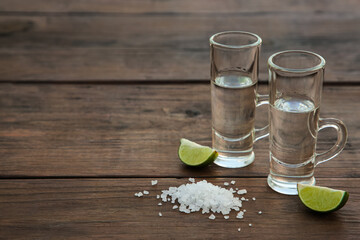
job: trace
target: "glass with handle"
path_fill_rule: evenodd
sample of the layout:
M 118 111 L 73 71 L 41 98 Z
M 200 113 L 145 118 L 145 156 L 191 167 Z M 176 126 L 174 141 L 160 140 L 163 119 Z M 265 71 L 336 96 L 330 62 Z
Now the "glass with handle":
M 270 173 L 267 180 L 270 187 L 274 190 L 280 193 L 290 195 L 297 195 L 297 183 L 315 184 L 314 171 L 316 166 L 333 158 L 339 154 L 344 148 L 347 138 L 347 131 L 343 122 L 337 119 L 331 118 L 320 118 L 319 116 L 325 65 L 325 59 L 318 54 L 306 51 L 296 50 L 292 50 L 275 53 L 268 59 L 269 81 L 269 102 L 270 108 L 269 121 L 270 165 Z M 316 153 L 316 148 L 318 132 L 326 128 L 334 128 L 337 132 L 337 141 L 331 149 L 323 153 Z
M 258 71 L 260 46 L 262 41 L 260 37 L 255 34 L 241 31 L 230 31 L 215 34 L 210 39 L 211 79 L 212 132 L 212 141 L 213 147 L 219 154 L 218 158 L 215 160 L 215 164 L 228 168 L 237 168 L 244 167 L 252 163 L 255 157 L 253 150 L 253 143 L 262 138 L 268 136 L 268 126 L 261 129 L 255 129 L 255 110 L 257 106 L 268 104 L 268 97 L 257 94 Z

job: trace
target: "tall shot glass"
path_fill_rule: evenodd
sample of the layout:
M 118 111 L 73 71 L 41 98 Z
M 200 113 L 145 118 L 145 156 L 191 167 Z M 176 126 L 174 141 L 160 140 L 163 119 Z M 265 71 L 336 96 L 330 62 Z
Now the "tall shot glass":
M 268 59 L 270 100 L 270 112 L 269 116 L 270 134 L 269 140 L 270 144 L 270 173 L 268 176 L 268 185 L 274 190 L 280 193 L 290 195 L 297 195 L 297 183 L 315 184 L 314 170 L 317 165 L 333 158 L 343 150 L 347 139 L 347 131 L 345 125 L 339 120 L 331 118 L 325 119 L 319 118 L 322 89 L 324 74 L 325 62 L 324 58 L 317 54 L 306 51 L 293 50 L 275 53 Z M 316 148 L 318 131 L 326 128 L 334 128 L 337 132 L 337 140 L 334 146 L 329 150 L 321 154 L 316 153 Z
M 211 95 L 212 117 L 212 143 L 213 147 L 219 154 L 218 158 L 214 161 L 217 165 L 228 168 L 238 168 L 246 166 L 250 164 L 254 161 L 253 143 L 262 138 L 268 136 L 268 126 L 261 129 L 254 129 L 256 107 L 268 103 L 267 97 L 257 95 L 258 70 L 260 45 L 262 41 L 260 37 L 252 33 L 236 31 L 217 33 L 210 38 L 211 78 Z

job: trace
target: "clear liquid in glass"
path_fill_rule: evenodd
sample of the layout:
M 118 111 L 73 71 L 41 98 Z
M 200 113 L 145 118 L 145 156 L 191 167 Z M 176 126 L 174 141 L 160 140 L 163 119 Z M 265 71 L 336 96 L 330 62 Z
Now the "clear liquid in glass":
M 285 97 L 276 100 L 274 104 L 270 104 L 270 173 L 268 177 L 268 182 L 270 187 L 279 192 L 291 195 L 297 195 L 297 183 L 300 182 L 310 184 L 315 184 L 314 174 L 315 160 L 316 141 L 318 129 L 319 109 L 311 100 L 292 97 Z
M 228 72 L 218 76 L 212 80 L 211 86 L 212 110 L 212 128 L 213 148 L 218 151 L 219 155 L 215 162 L 219 166 L 230 168 L 235 168 L 247 166 L 254 161 L 253 144 L 254 134 L 253 132 L 255 119 L 256 97 L 256 83 L 252 79 L 237 72 Z

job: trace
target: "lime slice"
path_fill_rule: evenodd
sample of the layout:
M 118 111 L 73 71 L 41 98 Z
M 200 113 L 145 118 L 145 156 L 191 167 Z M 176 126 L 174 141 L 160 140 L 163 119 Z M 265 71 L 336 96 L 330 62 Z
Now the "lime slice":
M 216 151 L 209 147 L 200 145 L 196 143 L 183 138 L 179 141 L 181 142 L 178 152 L 179 157 L 181 161 L 185 164 L 189 166 L 205 166 L 211 163 L 217 158 L 218 154 Z
M 299 183 L 297 186 L 300 199 L 304 205 L 312 210 L 320 212 L 328 212 L 335 211 L 343 207 L 347 201 L 349 196 L 348 192 L 340 190 L 331 189 L 331 188 L 315 186 L 303 184 Z

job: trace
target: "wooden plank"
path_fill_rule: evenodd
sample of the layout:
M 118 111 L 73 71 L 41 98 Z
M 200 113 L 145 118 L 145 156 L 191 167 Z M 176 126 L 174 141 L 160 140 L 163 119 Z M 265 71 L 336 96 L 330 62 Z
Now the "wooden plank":
M 200 170 L 184 167 L 178 159 L 177 152 L 180 137 L 184 137 L 206 145 L 211 145 L 211 128 L 210 89 L 208 84 L 104 84 L 0 84 L 0 177 L 63 176 L 172 176 L 176 177 L 189 176 L 266 176 L 268 172 L 268 141 L 259 141 L 255 146 L 256 159 L 253 165 L 240 169 L 225 169 L 215 166 Z M 358 147 L 360 140 L 360 123 L 357 117 L 360 106 L 360 86 L 341 87 L 337 86 L 324 87 L 321 116 L 340 118 L 346 123 L 349 131 L 349 139 L 345 150 L 333 160 L 318 167 L 315 174 L 318 177 L 360 177 L 360 151 Z M 329 135 L 323 134 L 319 146 L 321 150 L 330 148 L 335 140 L 335 134 L 329 131 Z M 258 126 L 265 125 L 267 116 L 264 107 L 257 115 Z M 260 92 L 266 92 L 265 88 L 261 85 Z
M 0 224 L 1 237 L 5 239 L 87 239 L 91 238 L 102 239 L 235 239 L 239 238 L 268 239 L 357 239 L 360 233 L 360 208 L 359 178 L 347 179 L 319 179 L 318 184 L 347 190 L 350 194 L 349 202 L 339 211 L 329 214 L 316 214 L 305 208 L 296 196 L 286 196 L 275 193 L 266 186 L 266 180 L 262 178 L 249 179 L 235 178 L 236 182 L 235 187 L 246 188 L 249 192 L 244 196 L 251 200 L 243 203 L 243 209 L 247 210 L 243 219 L 235 219 L 235 212 L 230 213 L 230 219 L 226 220 L 220 214 L 216 214 L 216 220 L 208 220 L 209 214 L 194 213 L 188 214 L 181 213 L 172 209 L 172 204 L 166 202 L 161 206 L 157 205 L 159 201 L 156 197 L 164 189 L 186 183 L 188 179 L 158 179 L 160 183 L 156 186 L 150 186 L 150 179 L 125 178 L 127 179 L 84 179 L 80 180 L 70 179 L 6 180 L 0 181 L 0 209 L 1 213 Z M 134 193 L 146 189 L 151 193 L 145 197 L 141 198 L 134 197 Z M 214 184 L 223 186 L 223 182 L 234 179 L 206 179 Z M 163 216 L 159 217 L 158 212 L 162 212 Z M 256 196 L 256 202 L 250 199 Z M 257 211 L 263 211 L 260 216 Z M 241 232 L 236 231 L 240 226 Z M 252 227 L 247 226 L 251 223 Z
M 226 30 L 244 30 L 257 33 L 263 38 L 260 73 L 260 81 L 267 81 L 266 59 L 274 52 L 289 49 L 301 49 L 314 51 L 324 56 L 327 61 L 327 70 L 326 81 L 332 82 L 341 81 L 357 82 L 360 71 L 360 63 L 358 53 L 354 49 L 360 39 L 360 32 L 358 27 L 360 23 L 360 11 L 342 12 L 269 12 L 252 12 L 245 14 L 210 13 L 148 14 L 85 14 L 79 13 L 69 14 L 34 13 L 24 14 L 20 13 L 10 14 L 0 12 L 0 81 L 47 81 L 51 80 L 66 81 L 94 81 L 109 80 L 113 81 L 130 80 L 209 80 L 209 49 L 208 38 L 214 33 Z
M 71 49 L 35 50 L 22 50 L 10 51 L 6 49 L 0 49 L 0 81 L 17 81 L 15 82 L 38 81 L 44 82 L 53 81 L 70 81 L 93 82 L 111 81 L 115 82 L 122 81 L 152 80 L 165 82 L 170 81 L 198 80 L 208 74 L 207 79 L 210 79 L 208 56 L 205 52 L 194 54 L 190 51 L 181 51 L 161 49 Z M 199 81 L 207 82 L 208 80 L 204 78 Z M 184 73 L 184 79 L 180 77 Z
M 324 0 L 320 2 L 308 0 L 291 2 L 278 0 L 267 1 L 225 0 L 221 1 L 221 5 L 217 0 L 200 0 L 194 1 L 190 0 L 172 1 L 142 0 L 133 1 L 121 0 L 110 0 L 100 2 L 95 0 L 80 1 L 62 0 L 33 0 L 29 5 L 20 0 L 2 0 L 0 4 L 0 11 L 11 12 L 40 12 L 63 13 L 154 13 L 166 13 L 170 12 L 175 13 L 201 13 L 205 12 L 220 13 L 260 12 L 265 13 L 271 11 L 282 12 L 280 11 L 293 12 L 313 12 L 317 13 L 328 12 L 354 12 L 360 8 L 357 0 L 345 0 L 341 2 L 329 0 Z

